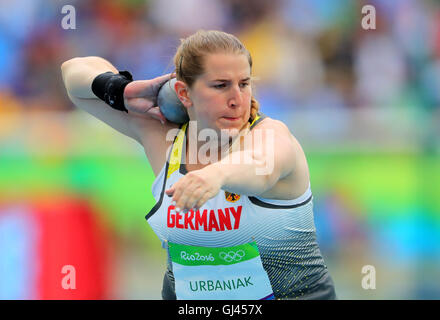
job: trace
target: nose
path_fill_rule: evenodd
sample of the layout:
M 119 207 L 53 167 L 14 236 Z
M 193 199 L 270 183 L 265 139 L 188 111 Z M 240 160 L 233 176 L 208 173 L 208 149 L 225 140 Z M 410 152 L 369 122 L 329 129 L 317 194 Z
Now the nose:
M 242 92 L 241 91 L 239 86 L 233 86 L 231 90 L 231 96 L 229 100 L 229 106 L 231 107 L 235 107 L 240 106 L 243 102 Z

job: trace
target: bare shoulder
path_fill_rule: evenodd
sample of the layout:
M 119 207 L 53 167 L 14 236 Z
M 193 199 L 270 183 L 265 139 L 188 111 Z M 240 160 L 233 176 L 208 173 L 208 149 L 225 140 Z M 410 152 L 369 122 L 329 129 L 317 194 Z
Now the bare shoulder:
M 296 139 L 293 135 L 290 130 L 285 123 L 279 120 L 274 119 L 266 117 L 251 130 L 251 132 L 261 130 L 267 134 L 273 134 L 273 137 L 277 139 L 277 140 L 281 139 L 281 143 L 287 143 L 292 146 L 299 145 L 298 141 Z
M 266 117 L 260 122 L 255 126 L 253 130 L 260 129 L 272 129 L 276 131 L 276 132 L 285 133 L 290 133 L 290 131 L 286 124 L 282 121 Z
M 284 151 L 294 158 L 298 161 L 306 162 L 304 152 L 299 142 L 296 138 L 292 133 L 286 124 L 282 121 L 269 118 L 265 118 L 264 120 L 255 127 L 255 129 L 261 126 L 260 128 L 273 130 L 274 134 L 274 145 L 278 153 Z
M 266 140 L 267 150 L 273 154 L 274 164 L 274 168 L 280 172 L 280 177 L 278 181 L 271 189 L 260 195 L 260 197 L 270 199 L 295 199 L 304 193 L 308 186 L 309 182 L 309 176 L 307 162 L 302 148 L 297 140 L 290 131 L 286 124 L 281 121 L 269 118 L 266 118 L 254 127 L 252 131 L 260 129 L 268 139 Z

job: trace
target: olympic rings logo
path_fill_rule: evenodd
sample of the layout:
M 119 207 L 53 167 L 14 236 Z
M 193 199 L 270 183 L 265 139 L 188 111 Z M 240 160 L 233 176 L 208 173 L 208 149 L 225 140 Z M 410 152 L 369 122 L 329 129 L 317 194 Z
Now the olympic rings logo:
M 245 256 L 245 252 L 243 250 L 239 249 L 238 251 L 234 252 L 235 251 L 224 252 L 220 252 L 219 255 L 220 258 L 229 263 L 230 262 L 234 261 L 238 262 L 239 261 Z

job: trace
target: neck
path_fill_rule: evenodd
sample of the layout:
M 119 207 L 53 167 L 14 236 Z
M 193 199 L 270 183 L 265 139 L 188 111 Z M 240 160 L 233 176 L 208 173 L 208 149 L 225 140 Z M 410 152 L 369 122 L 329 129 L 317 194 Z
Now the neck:
M 191 121 L 186 133 L 187 138 L 186 147 L 187 164 L 200 165 L 206 165 L 217 162 L 228 154 L 234 149 L 236 149 L 236 142 L 240 140 L 239 137 L 247 133 L 249 128 L 248 122 L 237 134 L 230 136 L 223 133 L 223 135 L 216 130 L 202 132 L 202 130 L 195 130 L 191 126 Z

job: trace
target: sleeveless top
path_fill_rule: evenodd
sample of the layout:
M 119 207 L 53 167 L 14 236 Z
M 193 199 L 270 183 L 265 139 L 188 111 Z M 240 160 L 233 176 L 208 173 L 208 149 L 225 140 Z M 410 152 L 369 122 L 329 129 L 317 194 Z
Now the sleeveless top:
M 235 246 L 255 240 L 258 246 L 264 268 L 268 275 L 276 298 L 289 298 L 301 296 L 322 281 L 323 277 L 329 275 L 317 243 L 313 213 L 313 199 L 310 185 L 304 194 L 294 200 L 283 200 L 265 199 L 260 197 L 234 194 L 221 189 L 217 195 L 209 200 L 196 212 L 190 211 L 185 214 L 175 212 L 171 203 L 173 198 L 166 196 L 165 191 L 187 173 L 185 164 L 187 123 L 182 125 L 174 140 L 166 163 L 152 185 L 152 193 L 157 203 L 145 217 L 160 240 L 196 246 L 217 247 Z M 250 130 L 266 117 L 260 112 L 250 126 Z M 171 271 L 171 264 L 168 256 L 168 267 Z

